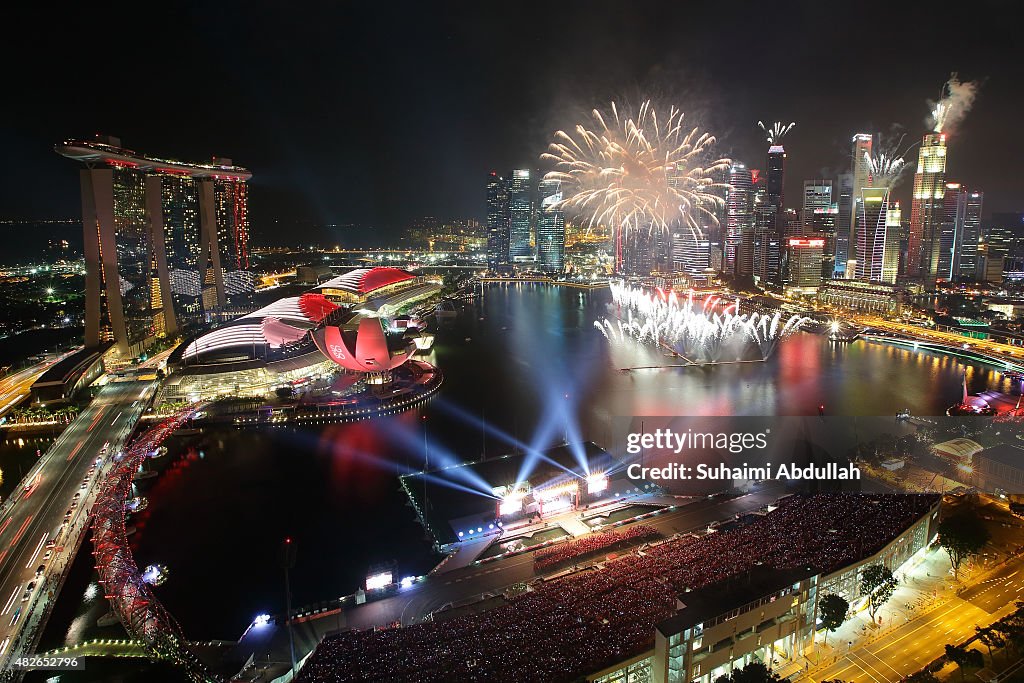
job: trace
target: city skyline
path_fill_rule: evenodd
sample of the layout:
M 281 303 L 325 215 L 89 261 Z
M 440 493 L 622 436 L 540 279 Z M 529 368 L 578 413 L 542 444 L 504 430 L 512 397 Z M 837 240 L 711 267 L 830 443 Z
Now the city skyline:
M 263 8 L 236 15 L 224 8 L 200 18 L 189 8 L 154 30 L 174 35 L 181 50 L 211 34 L 224 35 L 245 57 L 243 66 L 213 66 L 208 73 L 189 69 L 188 79 L 174 78 L 184 67 L 171 57 L 158 57 L 151 67 L 168 76 L 166 87 L 140 86 L 128 103 L 86 96 L 86 85 L 72 81 L 56 94 L 39 93 L 5 116 L 15 155 L 22 161 L 18 177 L 7 180 L 1 201 L 10 215 L 33 219 L 76 214 L 76 177 L 45 154 L 55 141 L 100 132 L 121 137 L 130 147 L 192 159 L 223 155 L 262 171 L 252 185 L 254 229 L 271 230 L 274 220 L 374 226 L 383 242 L 418 215 L 458 215 L 484 219 L 484 201 L 477 178 L 494 169 L 535 168 L 551 133 L 607 99 L 647 90 L 682 107 L 697 125 L 716 131 L 721 153 L 757 169 L 764 163 L 759 119 L 795 120 L 797 125 L 787 138 L 787 196 L 797 197 L 804 179 L 834 176 L 848 165 L 849 139 L 855 132 L 885 132 L 898 123 L 916 140 L 924 131 L 928 105 L 951 70 L 983 83 L 973 112 L 952 135 L 949 176 L 986 190 L 986 212 L 1017 210 L 1024 198 L 999 166 L 1020 154 L 1011 114 L 1020 98 L 1015 89 L 1015 65 L 986 57 L 1005 30 L 995 23 L 948 46 L 926 68 L 894 59 L 901 46 L 883 47 L 859 64 L 853 54 L 830 50 L 821 86 L 808 91 L 797 76 L 801 62 L 836 42 L 855 48 L 851 30 L 852 10 L 830 9 L 820 20 L 835 28 L 833 37 L 805 31 L 794 53 L 766 84 L 753 66 L 769 47 L 765 36 L 799 30 L 805 19 L 764 16 L 765 26 L 755 25 L 761 14 L 751 6 L 751 22 L 731 22 L 709 10 L 667 10 L 623 16 L 627 25 L 618 30 L 599 26 L 599 10 L 581 19 L 569 10 L 558 10 L 545 22 L 530 24 L 525 17 L 478 9 L 462 13 L 414 10 L 390 27 L 399 48 L 344 84 L 333 84 L 332 73 L 356 55 L 364 39 L 332 40 L 331 33 L 365 19 L 356 10 L 310 11 L 321 19 L 310 42 L 291 36 L 288 21 Z M 74 16 L 55 28 L 47 56 L 16 77 L 13 90 L 26 93 L 75 55 Z M 486 78 L 488 63 L 500 70 L 518 58 L 533 76 L 524 88 L 504 88 L 504 80 Z M 492 45 L 486 38 L 502 20 L 522 27 L 531 49 L 517 52 L 503 30 Z M 190 120 L 187 109 L 215 96 L 213 115 Z M 912 12 L 887 8 L 887 23 L 911 28 Z M 690 41 L 640 41 L 637 36 L 657 37 L 672 28 Z M 614 46 L 616 57 L 596 76 L 592 64 Z M 455 64 L 471 65 L 464 77 L 437 80 Z M 406 180 L 401 203 L 387 200 L 396 180 Z M 564 25 L 576 26 L 577 38 L 553 40 Z M 909 208 L 909 183 L 895 190 L 896 198 Z M 111 63 L 131 83 L 135 66 Z M 170 93 L 185 107 L 159 106 Z M 321 241 L 354 237 L 329 230 Z M 885 63 L 887 76 L 879 79 L 872 65 Z M 79 102 L 72 112 L 58 103 Z M 872 98 L 858 95 L 870 85 Z M 109 58 L 100 52 L 98 68 Z

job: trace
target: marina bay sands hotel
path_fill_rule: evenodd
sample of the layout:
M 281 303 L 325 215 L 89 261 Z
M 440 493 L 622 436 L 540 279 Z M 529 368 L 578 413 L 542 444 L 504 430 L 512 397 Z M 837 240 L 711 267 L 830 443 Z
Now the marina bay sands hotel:
M 215 158 L 209 163 L 189 163 L 153 158 L 122 148 L 118 138 L 100 137 L 93 140 L 69 140 L 55 146 L 57 152 L 84 165 L 80 172 L 86 272 L 86 346 L 91 348 L 112 341 L 116 355 L 126 358 L 139 354 L 155 337 L 172 334 L 229 304 L 232 297 L 252 291 L 256 280 L 249 270 L 247 182 L 251 171 L 233 165 L 230 159 Z

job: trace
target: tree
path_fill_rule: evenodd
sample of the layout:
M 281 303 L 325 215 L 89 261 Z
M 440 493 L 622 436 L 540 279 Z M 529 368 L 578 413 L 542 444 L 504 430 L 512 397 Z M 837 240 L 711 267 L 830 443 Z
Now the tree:
M 735 670 L 730 674 L 717 678 L 714 683 L 780 683 L 781 679 L 777 674 L 770 670 L 762 662 L 752 662 L 743 668 Z
M 938 683 L 938 680 L 932 672 L 926 669 L 925 669 L 910 675 L 904 679 L 902 683 Z
M 990 538 L 990 534 L 979 517 L 973 513 L 960 513 L 942 521 L 938 527 L 939 542 L 949 555 L 955 578 L 958 579 L 958 573 L 961 563 L 970 555 L 975 554 L 985 546 Z
M 845 621 L 847 613 L 849 609 L 849 603 L 840 596 L 833 594 L 828 594 L 823 596 L 819 603 L 819 616 L 826 631 L 825 636 L 825 642 L 827 642 L 827 636 L 829 632 L 834 632 Z
M 891 598 L 897 586 L 898 582 L 889 569 L 882 564 L 875 564 L 865 567 L 861 574 L 860 593 L 868 598 L 869 613 L 874 624 L 877 610 Z
M 983 656 L 979 650 L 968 650 L 965 646 L 959 645 L 955 646 L 950 644 L 945 644 L 945 655 L 948 660 L 958 665 L 961 675 L 961 680 L 965 680 L 965 667 L 970 666 L 981 668 L 984 666 L 984 661 Z
M 975 628 L 978 640 L 984 644 L 988 650 L 990 659 L 994 665 L 993 648 L 997 648 L 1005 646 L 1007 641 L 996 629 L 991 627 L 983 628 L 976 626 Z

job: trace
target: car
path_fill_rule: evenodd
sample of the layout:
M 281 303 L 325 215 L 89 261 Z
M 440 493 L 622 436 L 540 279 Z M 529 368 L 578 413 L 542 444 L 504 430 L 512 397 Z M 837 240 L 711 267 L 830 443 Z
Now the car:
M 45 571 L 45 564 L 41 564 L 37 569 L 35 574 L 35 578 L 37 579 L 41 577 Z
M 47 550 L 44 555 L 43 558 L 44 563 L 45 561 L 49 560 L 52 554 L 53 550 Z
M 66 518 L 71 516 L 73 508 L 70 508 L 66 511 L 65 516 Z
M 78 500 L 74 500 L 71 504 L 72 509 L 76 508 L 78 504 Z
M 57 540 L 56 536 L 50 538 L 47 542 L 45 547 L 48 549 L 53 549 L 56 545 Z
M 14 613 L 10 622 L 10 626 L 14 626 L 20 618 L 21 614 L 21 608 L 19 607 Z
M 81 496 L 80 492 L 76 492 L 73 496 L 73 500 L 77 500 Z
M 30 582 L 27 586 L 24 594 L 21 600 L 23 602 L 28 601 L 31 597 L 33 590 L 35 587 L 35 582 Z

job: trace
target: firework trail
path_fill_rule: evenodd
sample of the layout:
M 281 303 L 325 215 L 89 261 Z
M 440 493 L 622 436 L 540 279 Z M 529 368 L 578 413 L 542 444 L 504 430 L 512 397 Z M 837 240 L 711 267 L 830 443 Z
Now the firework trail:
M 699 218 L 718 224 L 714 210 L 725 205 L 723 196 L 728 184 L 714 181 L 714 176 L 729 169 L 730 159 L 707 160 L 716 138 L 695 128 L 683 129 L 684 113 L 675 107 L 659 113 L 649 100 L 642 103 L 634 115 L 612 103 L 609 111 L 593 110 L 593 125 L 578 124 L 572 133 L 557 131 L 549 148 L 540 158 L 554 163 L 554 169 L 545 175 L 545 179 L 560 181 L 565 197 L 551 206 L 549 210 L 563 210 L 589 228 L 602 224 L 610 226 L 616 244 L 637 230 L 667 231 L 675 224 L 686 225 L 697 238 L 701 233 Z
M 757 121 L 758 125 L 762 130 L 769 145 L 779 145 L 781 141 L 796 124 L 792 122 L 787 125 L 780 122 L 774 122 L 771 127 L 767 127 L 762 121 Z
M 962 82 L 958 79 L 958 75 L 954 72 L 943 86 L 942 94 L 938 102 L 929 102 L 931 109 L 930 117 L 926 121 L 935 133 L 952 132 L 963 119 L 970 109 L 976 96 L 979 83 L 970 81 Z
M 800 328 L 809 318 L 793 315 L 783 323 L 781 311 L 769 316 L 756 313 L 740 314 L 738 300 L 719 313 L 712 312 L 718 302 L 717 297 L 708 297 L 701 306 L 695 305 L 692 292 L 683 300 L 674 293 L 651 293 L 620 281 L 611 282 L 613 303 L 623 311 L 624 319 L 595 321 L 595 325 L 609 341 L 618 342 L 630 339 L 659 346 L 667 346 L 684 356 L 702 362 L 743 359 L 754 348 L 760 359 L 767 359 L 781 341 Z

